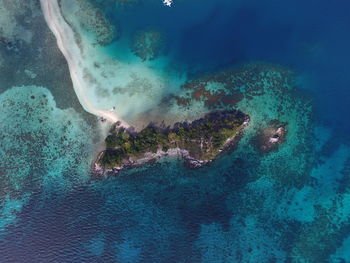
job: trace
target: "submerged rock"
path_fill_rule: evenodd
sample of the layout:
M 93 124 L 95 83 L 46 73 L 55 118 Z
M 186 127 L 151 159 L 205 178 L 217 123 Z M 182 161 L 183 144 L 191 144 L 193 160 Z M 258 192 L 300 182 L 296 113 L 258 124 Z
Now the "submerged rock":
M 274 150 L 277 149 L 278 145 L 284 141 L 286 134 L 287 130 L 286 129 L 287 123 L 282 123 L 277 120 L 272 120 L 269 124 L 268 126 L 261 130 L 261 132 L 257 135 L 256 142 L 256 143 L 258 147 L 261 152 L 266 153 Z

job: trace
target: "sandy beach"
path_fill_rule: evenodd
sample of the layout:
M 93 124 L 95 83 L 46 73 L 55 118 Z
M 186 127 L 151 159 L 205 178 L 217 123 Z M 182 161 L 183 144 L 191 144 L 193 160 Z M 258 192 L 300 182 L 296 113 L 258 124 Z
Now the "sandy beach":
M 57 45 L 67 61 L 75 92 L 83 108 L 87 111 L 110 122 L 114 123 L 119 121 L 123 127 L 129 127 L 128 123 L 118 116 L 114 110 L 107 110 L 95 108 L 94 106 L 85 93 L 86 85 L 89 85 L 83 77 L 83 73 L 82 60 L 80 59 L 81 53 L 79 48 L 74 38 L 74 32 L 66 22 L 62 16 L 60 8 L 56 0 L 40 0 L 42 10 L 47 24 L 57 40 Z

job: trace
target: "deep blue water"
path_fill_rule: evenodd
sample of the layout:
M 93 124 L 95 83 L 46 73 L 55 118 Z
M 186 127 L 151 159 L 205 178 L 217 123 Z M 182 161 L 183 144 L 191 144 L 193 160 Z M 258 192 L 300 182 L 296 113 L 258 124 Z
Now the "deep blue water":
M 313 100 L 314 110 L 310 124 L 303 133 L 308 140 L 281 147 L 280 151 L 264 156 L 249 147 L 254 142 L 244 141 L 238 151 L 222 157 L 209 166 L 196 170 L 187 169 L 180 160 L 168 160 L 150 165 L 143 169 L 127 172 L 119 177 L 90 179 L 87 169 L 83 170 L 78 164 L 87 158 L 88 144 L 83 121 L 75 123 L 78 129 L 70 128 L 56 121 L 57 115 L 43 115 L 48 124 L 42 128 L 26 128 L 38 120 L 40 110 L 45 111 L 49 109 L 31 105 L 21 108 L 25 114 L 9 118 L 2 115 L 0 128 L 11 134 L 0 134 L 2 157 L 25 160 L 13 171 L 0 162 L 0 178 L 16 178 L 15 184 L 23 183 L 22 191 L 30 194 L 23 207 L 19 206 L 15 218 L 0 235 L 0 262 L 227 262 L 350 262 L 350 231 L 349 197 L 350 159 L 348 106 L 350 102 L 350 33 L 350 2 L 341 0 L 335 3 L 324 0 L 294 1 L 260 0 L 242 1 L 235 0 L 175 1 L 170 10 L 155 2 L 132 9 L 135 19 L 131 20 L 128 14 L 105 5 L 108 18 L 122 21 L 123 35 L 146 26 L 160 28 L 169 43 L 169 54 L 177 64 L 183 67 L 194 77 L 256 61 L 280 65 L 294 70 L 299 91 Z M 11 100 L 27 100 L 10 94 L 0 98 L 4 109 L 12 109 Z M 4 196 L 14 190 L 6 184 L 1 185 L 1 215 L 5 214 Z M 5 138 L 18 141 L 17 146 L 5 147 Z M 67 111 L 60 114 L 71 120 L 79 118 Z M 23 133 L 30 133 L 38 143 L 32 143 Z M 67 145 L 58 137 L 60 133 L 69 139 Z M 20 151 L 19 143 L 28 147 L 28 151 Z M 42 183 L 36 183 L 42 178 L 52 178 Z M 34 164 L 27 171 L 25 162 Z M 295 101 L 303 100 L 295 95 Z
M 336 3 L 315 0 L 305 1 L 297 0 L 292 2 L 273 0 L 229 1 L 180 1 L 167 10 L 160 4 L 153 1 L 148 9 L 146 3 L 126 14 L 124 9 L 112 9 L 108 5 L 108 13 L 118 21 L 123 21 L 131 31 L 142 27 L 159 28 L 165 32 L 177 63 L 186 65 L 187 71 L 196 74 L 213 71 L 252 61 L 265 61 L 291 67 L 296 71 L 301 79 L 300 86 L 304 89 L 310 90 L 316 98 L 317 108 L 319 112 L 318 117 L 324 121 L 346 133 L 350 131 L 350 122 L 343 118 L 347 115 L 350 98 L 349 88 L 350 78 L 348 72 L 350 57 L 350 38 L 349 31 L 350 19 L 349 15 L 350 3 L 345 0 L 341 0 Z M 125 18 L 120 19 L 119 12 L 124 12 Z

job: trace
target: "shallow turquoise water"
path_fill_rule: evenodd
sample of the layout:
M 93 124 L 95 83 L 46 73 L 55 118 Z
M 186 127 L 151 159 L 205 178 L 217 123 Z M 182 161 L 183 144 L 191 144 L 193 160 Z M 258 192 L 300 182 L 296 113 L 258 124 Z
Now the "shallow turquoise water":
M 174 71 L 189 73 L 186 77 L 197 84 L 175 95 L 191 100 L 188 105 L 176 107 L 176 115 L 187 110 L 193 111 L 199 102 L 205 110 L 234 106 L 251 115 L 251 123 L 234 152 L 223 155 L 208 166 L 195 170 L 187 168 L 180 159 L 164 159 L 135 170 L 126 171 L 118 177 L 94 178 L 89 172 L 98 141 L 102 139 L 94 119 L 83 114 L 81 109 L 65 96 L 71 86 L 69 81 L 61 93 L 50 87 L 44 76 L 20 79 L 10 74 L 4 75 L 0 104 L 0 262 L 350 262 L 349 226 L 350 206 L 349 180 L 350 172 L 350 149 L 348 131 L 345 85 L 349 83 L 343 67 L 348 64 L 348 51 L 341 47 L 350 40 L 343 32 L 347 27 L 346 3 L 340 1 L 339 6 L 330 6 L 323 1 L 304 3 L 300 1 L 282 4 L 272 0 L 262 4 L 256 0 L 246 3 L 239 1 L 209 1 L 200 6 L 195 0 L 190 3 L 178 1 L 171 10 L 156 1 L 119 9 L 110 1 L 106 1 L 98 7 L 105 11 L 109 22 L 121 24 L 121 38 L 106 48 L 107 54 L 127 60 L 137 61 L 130 51 L 126 54 L 115 48 L 122 42 L 126 50 L 130 42 L 124 39 L 140 28 L 160 28 L 162 33 L 167 34 L 165 53 Z M 273 119 L 288 123 L 286 141 L 275 151 L 263 155 L 258 149 L 255 135 Z M 42 63 L 34 43 L 23 44 L 18 53 L 1 44 L 0 57 L 8 60 L 11 56 L 34 72 L 49 70 L 50 62 Z M 212 91 L 208 97 L 203 96 L 198 100 L 191 95 L 201 87 L 202 82 L 206 91 Z M 21 68 L 5 61 L 0 70 Z M 211 97 L 221 91 L 226 95 L 210 104 Z M 159 108 L 170 110 L 174 101 L 169 99 Z M 226 100 L 230 95 L 243 97 L 235 103 Z M 159 58 L 148 62 L 151 66 L 163 65 Z M 66 65 L 62 59 L 54 68 L 53 73 Z M 56 104 L 63 99 L 71 108 Z M 47 44 L 39 42 L 39 48 L 44 49 Z M 167 91 L 180 90 L 175 85 Z M 16 76 L 27 76 L 23 70 Z M 325 19 L 323 15 L 326 11 L 330 17 Z M 44 26 L 39 29 L 49 34 Z M 338 41 L 330 43 L 330 37 Z M 131 15 L 138 19 L 128 20 Z

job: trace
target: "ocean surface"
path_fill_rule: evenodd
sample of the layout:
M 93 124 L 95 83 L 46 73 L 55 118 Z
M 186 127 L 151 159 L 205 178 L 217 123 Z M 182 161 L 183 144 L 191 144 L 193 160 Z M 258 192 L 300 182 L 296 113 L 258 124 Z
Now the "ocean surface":
M 75 41 L 81 49 L 81 68 L 99 73 L 88 79 L 92 87 L 86 93 L 94 106 L 109 108 L 115 104 L 117 113 L 134 125 L 145 125 L 148 121 L 169 122 L 196 118 L 205 112 L 218 109 L 237 108 L 250 115 L 251 121 L 235 150 L 221 156 L 209 165 L 198 169 L 188 169 L 180 158 L 164 158 L 156 162 L 109 177 L 97 177 L 91 174 L 92 163 L 102 148 L 107 124 L 84 110 L 73 86 L 66 60 L 57 46 L 55 37 L 47 25 L 38 0 L 0 0 L 0 262 L 163 262 L 258 263 L 287 262 L 300 263 L 321 262 L 350 263 L 350 87 L 350 2 L 343 0 L 332 2 L 324 0 L 293 1 L 261 0 L 175 0 L 170 8 L 163 5 L 162 0 L 60 0 L 62 16 L 75 33 Z M 261 152 L 258 136 L 276 121 L 286 124 L 287 138 L 272 152 Z

